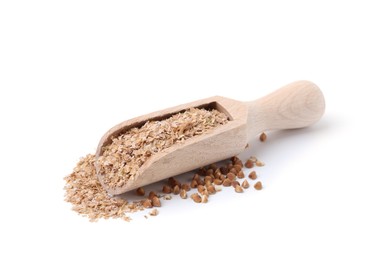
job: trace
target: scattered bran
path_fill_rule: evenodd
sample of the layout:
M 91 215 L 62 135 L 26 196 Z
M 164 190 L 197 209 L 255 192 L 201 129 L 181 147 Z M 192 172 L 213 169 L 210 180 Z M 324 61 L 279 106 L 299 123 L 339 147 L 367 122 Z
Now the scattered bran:
M 81 158 L 71 174 L 64 178 L 66 183 L 64 188 L 66 192 L 65 197 L 65 201 L 69 202 L 73 205 L 72 209 L 81 215 L 89 217 L 90 221 L 95 221 L 100 218 L 122 218 L 126 220 L 130 220 L 130 218 L 126 216 L 126 213 L 134 212 L 143 208 L 139 205 L 132 205 L 125 200 L 120 198 L 111 197 L 104 189 L 97 178 L 95 168 L 95 156 L 91 154 Z
M 102 177 L 104 184 L 111 188 L 122 187 L 132 176 L 136 176 L 141 166 L 152 156 L 176 144 L 184 141 L 195 136 L 201 135 L 218 126 L 226 124 L 229 121 L 226 115 L 214 109 L 208 110 L 201 108 L 191 108 L 183 112 L 175 114 L 168 118 L 160 121 L 149 121 L 140 127 L 135 127 L 127 131 L 127 132 L 112 139 L 112 143 L 102 148 L 104 153 L 97 159 L 97 166 Z

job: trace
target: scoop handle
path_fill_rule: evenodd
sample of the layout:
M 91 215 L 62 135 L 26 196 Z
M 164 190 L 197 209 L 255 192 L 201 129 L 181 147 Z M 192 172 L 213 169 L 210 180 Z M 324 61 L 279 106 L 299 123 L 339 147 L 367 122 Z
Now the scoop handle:
M 264 97 L 247 103 L 248 107 L 248 138 L 267 130 L 271 130 L 292 129 L 306 127 L 313 124 L 319 120 L 324 113 L 325 107 L 325 101 L 322 93 L 318 86 L 311 82 L 307 81 L 297 81 L 287 85 Z

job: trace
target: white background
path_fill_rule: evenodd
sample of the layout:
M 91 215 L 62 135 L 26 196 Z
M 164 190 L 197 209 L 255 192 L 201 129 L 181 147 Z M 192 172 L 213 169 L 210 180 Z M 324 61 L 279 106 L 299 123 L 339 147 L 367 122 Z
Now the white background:
M 0 219 L 1 259 L 132 259 L 136 258 L 159 259 L 322 259 L 390 259 L 389 166 L 389 96 L 386 92 L 390 83 L 390 10 L 385 1 L 84 1 L 6 1 L 0 1 L 0 19 L 1 209 Z M 63 177 L 70 173 L 80 157 L 94 150 L 105 131 L 123 120 L 168 107 L 215 95 L 220 95 L 244 101 L 256 99 L 296 79 L 310 79 L 322 88 L 327 104 L 326 113 L 319 123 L 309 129 L 270 133 L 268 143 L 251 142 L 251 150 L 241 156 L 256 155 L 268 164 L 259 173 L 265 190 L 235 194 L 231 189 L 211 198 L 209 203 L 201 205 L 179 200 L 164 203 L 159 216 L 145 220 L 142 214 L 135 215 L 132 222 L 113 220 L 91 223 L 70 210 L 71 206 L 63 201 Z

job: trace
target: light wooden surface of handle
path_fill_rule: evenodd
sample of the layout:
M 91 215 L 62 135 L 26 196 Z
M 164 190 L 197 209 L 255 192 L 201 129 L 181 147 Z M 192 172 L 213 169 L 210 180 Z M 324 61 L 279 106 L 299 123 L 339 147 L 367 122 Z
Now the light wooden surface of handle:
M 313 124 L 321 118 L 325 109 L 325 103 L 323 95 L 321 91 L 314 83 L 307 81 L 297 81 L 283 87 L 272 93 L 260 99 L 247 103 L 249 109 L 248 114 L 248 136 L 249 138 L 263 131 L 270 130 L 292 129 L 305 127 Z

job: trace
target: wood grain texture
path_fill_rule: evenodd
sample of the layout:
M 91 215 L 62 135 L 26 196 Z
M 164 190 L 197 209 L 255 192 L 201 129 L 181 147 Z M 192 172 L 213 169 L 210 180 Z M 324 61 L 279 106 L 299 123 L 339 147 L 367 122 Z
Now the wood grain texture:
M 226 98 L 217 96 L 181 105 L 128 120 L 110 129 L 102 138 L 97 148 L 96 159 L 102 154 L 102 147 L 111 143 L 111 138 L 119 135 L 134 127 L 138 127 L 150 120 L 158 120 L 169 117 L 171 115 L 192 107 L 213 107 L 228 115 L 229 123 L 217 127 L 202 135 L 191 138 L 182 143 L 178 143 L 153 156 L 140 168 L 138 173 L 130 178 L 124 186 L 115 189 L 111 189 L 105 185 L 97 167 L 98 178 L 110 194 L 120 194 L 154 182 L 162 180 L 239 154 L 243 151 L 250 137 L 266 130 L 299 128 L 308 126 L 319 120 L 324 113 L 325 105 L 323 96 L 319 88 L 314 84 L 308 81 L 297 81 L 282 88 L 267 96 L 251 102 L 241 102 Z
M 301 128 L 311 125 L 318 121 L 322 116 L 325 110 L 325 101 L 322 93 L 318 86 L 311 82 L 307 81 L 296 81 L 260 99 L 247 103 L 249 111 L 248 118 L 248 131 L 249 137 L 267 130 L 275 130 Z

